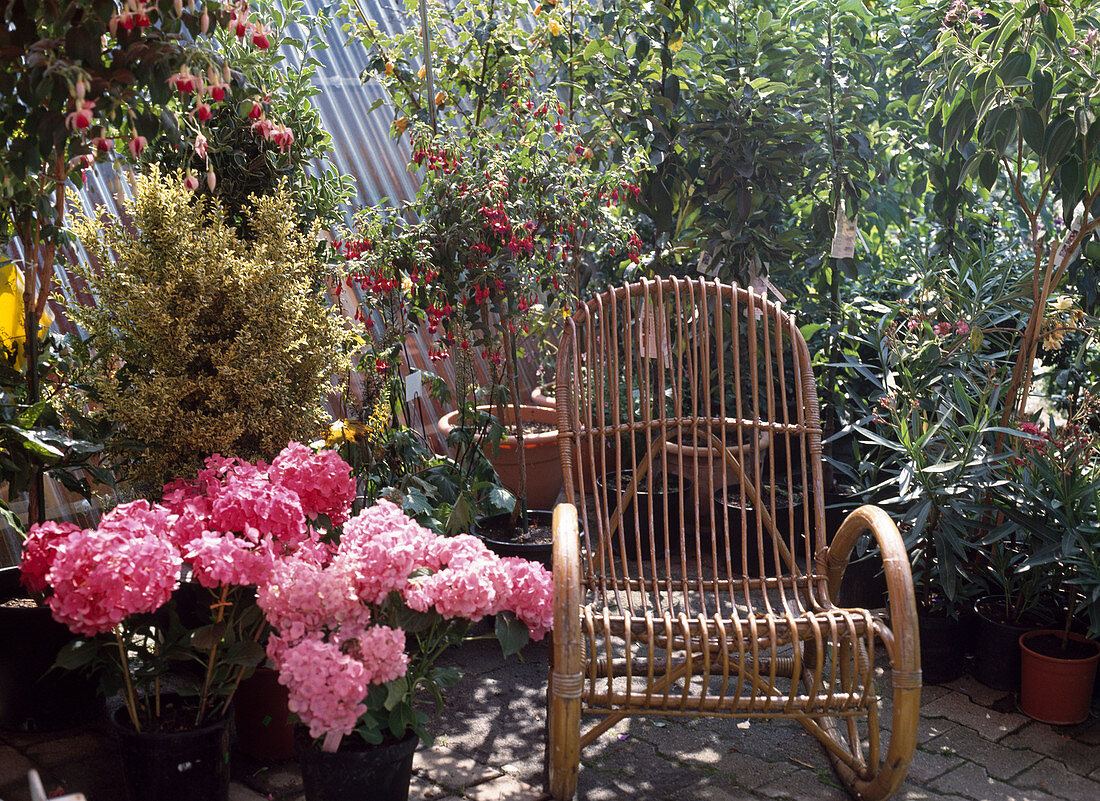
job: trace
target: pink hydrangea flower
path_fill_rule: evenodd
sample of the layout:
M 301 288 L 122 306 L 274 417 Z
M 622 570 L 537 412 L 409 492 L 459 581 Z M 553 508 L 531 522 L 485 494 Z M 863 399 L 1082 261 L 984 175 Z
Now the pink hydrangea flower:
M 54 591 L 48 602 L 55 619 L 69 627 L 74 633 L 91 636 L 109 631 L 130 615 L 153 612 L 168 601 L 178 584 L 182 560 L 172 543 L 153 532 L 139 533 L 138 527 L 128 530 L 122 525 L 111 530 L 74 532 L 60 546 L 46 578 Z
M 289 708 L 309 727 L 311 736 L 317 738 L 330 733 L 346 736 L 352 732 L 360 716 L 366 712 L 365 700 L 369 682 L 368 669 L 357 659 L 340 651 L 339 645 L 311 638 L 289 646 L 278 643 L 278 638 L 272 638 L 275 647 L 269 646 L 268 651 L 279 668 L 279 682 L 289 689 Z
M 314 633 L 346 626 L 357 629 L 365 628 L 371 621 L 370 609 L 361 603 L 356 593 L 353 574 L 336 566 L 326 569 L 301 558 L 291 557 L 279 561 L 274 568 L 270 581 L 258 588 L 257 600 L 268 621 L 279 633 L 283 640 L 294 643 Z
M 250 541 L 258 542 L 262 534 L 268 534 L 285 547 L 291 549 L 308 537 L 305 517 L 299 498 L 293 491 L 271 482 L 263 475 L 247 478 L 232 477 L 212 499 L 208 527 L 213 530 L 225 532 L 237 532 Z
M 58 547 L 71 535 L 81 530 L 78 526 L 63 522 L 48 521 L 32 526 L 24 543 L 20 565 L 22 583 L 29 591 L 39 593 L 46 591 L 48 587 L 47 574 L 57 553 Z
M 184 555 L 191 567 L 193 576 L 203 587 L 212 588 L 224 585 L 239 585 L 243 586 L 258 585 L 268 580 L 274 566 L 276 557 L 271 537 L 263 537 L 254 542 L 227 533 L 204 531 L 201 536 L 189 542 Z
M 369 684 L 380 685 L 404 676 L 408 669 L 409 658 L 405 651 L 405 631 L 382 625 L 377 625 L 366 629 L 356 635 L 357 647 L 352 650 L 366 670 Z
M 334 451 L 328 449 L 317 452 L 300 443 L 290 443 L 273 461 L 270 473 L 273 481 L 297 494 L 304 512 L 311 519 L 320 514 L 326 514 L 335 526 L 342 525 L 346 520 L 356 493 L 356 484 L 351 475 L 351 467 Z
M 507 603 L 507 608 L 514 612 L 518 618 L 528 626 L 531 638 L 536 641 L 540 640 L 553 628 L 553 586 L 552 575 L 540 564 L 513 557 L 509 557 L 502 560 L 510 574 L 511 582 L 511 593 Z

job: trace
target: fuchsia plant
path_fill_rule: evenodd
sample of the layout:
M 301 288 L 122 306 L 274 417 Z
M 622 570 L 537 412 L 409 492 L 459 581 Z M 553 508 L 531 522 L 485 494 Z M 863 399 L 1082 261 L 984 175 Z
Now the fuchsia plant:
M 400 737 L 410 728 L 425 740 L 423 713 L 412 706 L 417 688 L 426 687 L 437 697 L 458 675 L 435 665 L 446 648 L 464 639 L 468 622 L 496 613 L 498 636 L 506 653 L 518 651 L 529 637 L 540 640 L 552 625 L 551 580 L 544 567 L 521 559 L 499 559 L 474 537 L 440 538 L 407 518 L 396 505 L 383 501 L 348 520 L 356 489 L 348 465 L 334 452 L 291 443 L 269 465 L 211 456 L 194 480 L 170 482 L 159 505 L 137 500 L 106 513 L 95 531 L 50 521 L 31 528 L 21 567 L 25 586 L 36 592 L 50 591 L 48 603 L 55 618 L 86 639 L 61 661 L 70 666 L 95 663 L 120 679 L 130 721 L 136 730 L 156 729 L 161 715 L 160 680 L 179 661 L 196 661 L 204 667 L 188 692 L 195 698 L 194 725 L 225 713 L 242 675 L 264 657 L 259 641 L 267 626 L 251 602 L 255 596 L 273 632 L 266 649 L 291 693 L 291 707 L 329 751 L 355 729 L 369 742 L 381 742 L 384 730 Z M 187 630 L 173 604 L 182 573 L 210 592 L 209 623 Z

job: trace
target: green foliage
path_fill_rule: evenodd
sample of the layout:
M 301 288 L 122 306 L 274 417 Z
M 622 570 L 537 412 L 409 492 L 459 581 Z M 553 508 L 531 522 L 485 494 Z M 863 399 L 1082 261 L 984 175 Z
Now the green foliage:
M 36 475 L 42 473 L 58 481 L 68 489 L 90 499 L 93 493 L 89 476 L 103 486 L 113 486 L 113 475 L 97 462 L 110 428 L 107 421 L 92 421 L 81 407 L 81 393 L 89 388 L 84 383 L 89 356 L 82 342 L 71 337 L 48 333 L 41 342 L 38 369 L 43 378 L 42 399 L 32 403 L 27 397 L 26 367 L 17 358 L 14 350 L 0 349 L 0 480 L 7 485 L 7 497 L 13 498 L 29 490 Z M 24 526 L 0 498 L 0 513 L 18 532 Z
M 254 199 L 246 214 L 256 239 L 243 242 L 227 224 L 218 204 L 195 198 L 154 169 L 150 176 L 137 178 L 135 198 L 127 207 L 134 228 L 112 219 L 103 223 L 80 216 L 75 230 L 103 268 L 100 272 L 78 267 L 97 297 L 97 306 L 72 306 L 72 316 L 90 331 L 104 363 L 118 368 L 100 371 L 95 380 L 107 416 L 119 426 L 115 449 L 133 448 L 126 474 L 154 492 L 167 480 L 193 471 L 210 454 L 271 458 L 290 440 L 311 440 L 327 417 L 322 408 L 333 374 L 346 365 L 342 350 L 349 337 L 337 311 L 327 306 L 317 288 L 321 267 L 314 256 L 316 232 L 302 234 L 287 191 Z

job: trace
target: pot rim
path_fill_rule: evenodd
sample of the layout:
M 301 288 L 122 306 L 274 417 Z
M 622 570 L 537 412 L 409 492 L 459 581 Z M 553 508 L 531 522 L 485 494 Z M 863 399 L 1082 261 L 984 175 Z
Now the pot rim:
M 1089 638 L 1076 632 L 1069 632 L 1069 639 L 1092 646 L 1094 652 L 1091 656 L 1080 658 L 1063 658 L 1053 657 L 1037 652 L 1028 646 L 1027 640 L 1031 638 L 1049 634 L 1061 638 L 1065 632 L 1059 629 L 1041 628 L 1022 633 L 1018 640 L 1021 650 L 1037 660 L 1054 663 L 1088 663 L 1100 660 L 1100 642 Z
M 197 736 L 209 733 L 228 726 L 233 715 L 233 706 L 226 715 L 197 727 L 175 732 L 163 732 L 137 731 L 132 728 L 126 714 L 126 705 L 122 704 L 116 708 L 107 716 L 110 723 L 117 733 L 122 736 L 139 737 L 151 740 L 170 740 L 182 737 Z
M 520 404 L 521 418 L 526 421 L 537 422 L 554 426 L 554 430 L 547 432 L 532 434 L 524 436 L 524 448 L 528 448 L 551 444 L 557 445 L 559 434 L 557 427 L 558 421 L 556 409 L 548 407 L 526 404 Z M 455 409 L 441 416 L 436 424 L 444 440 L 451 430 L 458 427 L 457 421 L 460 410 Z M 517 438 L 513 435 L 505 434 L 500 443 L 501 449 L 515 448 L 517 444 Z M 494 406 L 484 404 L 474 407 L 479 411 L 492 412 Z
M 690 445 L 667 440 L 662 444 L 662 448 L 670 454 L 697 458 L 704 457 L 713 452 L 712 446 L 704 445 Z M 770 449 L 771 439 L 771 431 L 759 431 L 755 444 L 751 442 L 741 443 L 735 446 L 727 446 L 727 450 L 739 455 L 748 450 L 756 450 L 765 451 Z M 736 424 L 740 421 L 734 418 L 724 418 L 721 422 L 724 430 L 744 428 Z M 720 459 L 715 461 L 716 466 L 720 463 Z

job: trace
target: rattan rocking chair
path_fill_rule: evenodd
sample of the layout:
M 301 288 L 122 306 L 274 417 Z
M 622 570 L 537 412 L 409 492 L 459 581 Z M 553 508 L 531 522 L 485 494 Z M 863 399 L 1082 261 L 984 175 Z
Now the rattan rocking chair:
M 549 691 L 549 791 L 554 799 L 570 799 L 576 792 L 580 750 L 625 717 L 641 714 L 795 719 L 821 741 L 841 781 L 855 799 L 884 799 L 897 791 L 907 773 L 916 742 L 921 682 L 916 610 L 908 557 L 896 526 L 880 508 L 865 505 L 850 514 L 827 545 L 818 405 L 807 345 L 791 317 L 759 294 L 713 281 L 668 279 L 610 290 L 589 301 L 567 321 L 558 356 L 556 395 L 567 502 L 555 509 L 553 561 L 555 608 Z M 864 609 L 839 608 L 834 601 L 853 546 L 866 533 L 881 548 L 889 593 L 888 622 Z M 892 718 L 886 746 L 881 738 L 878 685 L 891 684 Z M 889 674 L 875 675 L 875 650 L 882 645 L 892 665 Z M 582 713 L 603 718 L 582 733 Z

